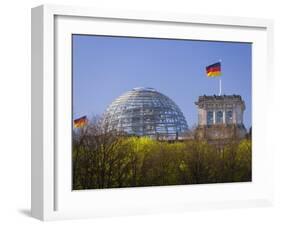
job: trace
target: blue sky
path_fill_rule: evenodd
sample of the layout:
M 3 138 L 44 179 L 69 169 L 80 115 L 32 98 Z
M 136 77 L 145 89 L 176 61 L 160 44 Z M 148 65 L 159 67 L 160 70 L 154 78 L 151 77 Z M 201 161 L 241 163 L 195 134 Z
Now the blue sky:
M 241 95 L 246 105 L 246 109 L 244 115 L 244 124 L 248 129 L 251 125 L 252 104 L 251 99 L 251 77 L 251 60 L 252 56 L 251 49 L 251 44 L 247 43 L 217 42 L 185 40 L 152 39 L 146 38 L 116 37 L 85 35 L 73 35 L 73 112 L 74 118 L 86 115 L 90 118 L 95 115 L 101 115 L 112 101 L 127 91 L 135 87 L 151 87 L 166 95 L 175 101 L 182 111 L 190 127 L 197 123 L 198 119 L 197 114 L 197 109 L 194 103 L 200 95 L 217 95 L 219 91 L 219 77 L 211 78 L 206 76 L 205 67 L 222 60 L 222 94 L 230 95 L 234 94 Z

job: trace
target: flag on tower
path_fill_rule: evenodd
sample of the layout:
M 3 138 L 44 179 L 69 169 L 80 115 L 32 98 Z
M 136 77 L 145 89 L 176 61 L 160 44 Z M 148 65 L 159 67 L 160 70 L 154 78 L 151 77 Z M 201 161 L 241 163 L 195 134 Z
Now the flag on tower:
M 219 62 L 214 64 L 213 64 L 206 67 L 206 73 L 208 77 L 213 77 L 220 76 L 221 74 L 221 63 Z
M 87 116 L 83 116 L 83 117 L 78 118 L 74 120 L 74 126 L 75 128 L 79 128 L 84 127 L 87 123 L 88 119 L 87 121 Z

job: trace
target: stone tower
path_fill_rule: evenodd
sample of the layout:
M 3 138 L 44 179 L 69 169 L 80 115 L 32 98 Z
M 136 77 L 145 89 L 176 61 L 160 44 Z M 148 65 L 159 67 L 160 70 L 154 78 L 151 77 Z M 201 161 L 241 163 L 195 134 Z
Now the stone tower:
M 203 95 L 205 96 L 200 96 L 196 103 L 198 110 L 198 126 L 195 133 L 195 137 L 198 139 L 203 139 L 211 141 L 227 139 L 240 139 L 244 138 L 247 132 L 243 123 L 243 115 L 245 108 L 245 104 L 240 95 L 233 95 L 209 96 Z

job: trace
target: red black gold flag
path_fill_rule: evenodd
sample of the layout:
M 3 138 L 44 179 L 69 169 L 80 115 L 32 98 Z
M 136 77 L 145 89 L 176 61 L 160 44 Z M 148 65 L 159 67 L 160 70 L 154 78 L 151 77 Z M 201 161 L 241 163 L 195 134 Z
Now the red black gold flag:
M 219 62 L 214 64 L 213 64 L 206 67 L 206 72 L 208 77 L 213 77 L 220 76 L 221 74 L 221 63 Z
M 87 121 L 87 116 L 82 116 L 84 117 L 81 117 L 77 119 L 74 120 L 74 128 L 79 128 L 84 127 L 87 123 L 88 119 Z

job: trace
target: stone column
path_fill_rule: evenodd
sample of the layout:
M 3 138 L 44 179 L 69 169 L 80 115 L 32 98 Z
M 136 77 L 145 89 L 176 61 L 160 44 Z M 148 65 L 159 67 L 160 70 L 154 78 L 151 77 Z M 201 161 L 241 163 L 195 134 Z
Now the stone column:
M 237 124 L 237 112 L 236 105 L 234 105 L 232 109 L 232 112 L 233 124 Z

